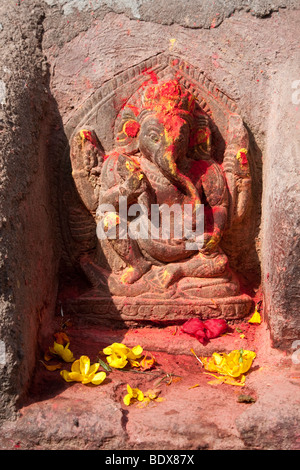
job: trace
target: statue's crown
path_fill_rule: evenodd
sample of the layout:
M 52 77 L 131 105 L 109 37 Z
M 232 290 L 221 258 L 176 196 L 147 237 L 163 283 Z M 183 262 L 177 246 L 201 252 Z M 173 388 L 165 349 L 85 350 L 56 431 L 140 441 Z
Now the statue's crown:
M 151 110 L 162 113 L 184 112 L 188 113 L 194 110 L 195 102 L 195 97 L 188 91 L 183 88 L 178 81 L 174 79 L 158 84 L 151 85 L 146 88 L 143 99 L 143 109 Z

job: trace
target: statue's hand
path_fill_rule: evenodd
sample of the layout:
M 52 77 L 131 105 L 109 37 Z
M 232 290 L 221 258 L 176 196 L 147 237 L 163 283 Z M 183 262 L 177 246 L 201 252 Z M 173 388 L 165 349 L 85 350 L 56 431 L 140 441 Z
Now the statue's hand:
M 200 253 L 208 255 L 212 254 L 215 250 L 219 242 L 219 237 L 218 237 L 214 234 L 209 233 L 205 233 L 204 236 L 204 241 L 203 246 L 199 251 Z
M 127 178 L 125 180 L 120 186 L 119 188 L 121 196 L 126 196 L 130 201 L 135 200 L 144 192 L 147 191 L 148 185 L 146 180 L 142 172 L 141 171 L 137 171 L 133 173 Z

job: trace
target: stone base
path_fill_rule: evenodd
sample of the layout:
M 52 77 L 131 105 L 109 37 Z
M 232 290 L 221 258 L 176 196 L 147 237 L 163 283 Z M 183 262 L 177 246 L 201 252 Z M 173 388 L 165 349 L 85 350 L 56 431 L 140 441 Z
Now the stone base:
M 223 318 L 227 320 L 236 320 L 241 319 L 249 314 L 253 301 L 248 295 L 244 294 L 238 296 L 232 297 L 213 299 L 160 299 L 117 297 L 101 297 L 92 291 L 78 297 L 67 299 L 64 305 L 64 312 L 68 315 L 75 316 L 85 324 L 106 324 L 111 321 L 117 322 L 136 323 L 142 322 L 143 323 L 181 323 L 191 318 L 196 316 L 202 319 L 215 318 Z
M 242 321 L 226 335 L 213 339 L 205 347 L 192 337 L 173 327 L 160 328 L 148 327 L 136 329 L 122 330 L 73 326 L 67 329 L 71 349 L 77 359 L 81 354 L 87 354 L 93 363 L 102 348 L 114 342 L 121 342 L 131 347 L 138 344 L 155 356 L 157 363 L 154 369 L 145 372 L 112 370 L 100 386 L 64 382 L 59 370 L 49 372 L 39 360 L 27 399 L 22 405 L 17 419 L 5 422 L 0 429 L 0 450 L 102 450 L 97 455 L 98 461 L 105 466 L 106 451 L 120 457 L 123 451 L 132 456 L 138 456 L 137 452 L 143 450 L 172 454 L 185 454 L 191 450 L 194 456 L 194 464 L 200 468 L 203 461 L 201 450 L 300 450 L 299 431 L 300 422 L 299 399 L 299 386 L 300 364 L 293 363 L 291 356 L 271 348 L 266 324 L 253 325 Z M 211 384 L 213 377 L 207 374 L 193 355 L 191 349 L 199 356 L 210 356 L 214 351 L 225 352 L 240 348 L 255 351 L 257 355 L 251 369 L 247 374 L 244 388 L 225 384 L 220 385 Z M 144 391 L 155 388 L 161 389 L 162 402 L 154 402 L 141 409 L 136 402 L 126 407 L 122 399 L 127 392 L 127 383 Z M 249 397 L 252 401 L 240 401 L 240 396 Z M 64 364 L 64 368 L 70 370 L 70 364 Z M 241 339 L 241 329 L 245 335 Z

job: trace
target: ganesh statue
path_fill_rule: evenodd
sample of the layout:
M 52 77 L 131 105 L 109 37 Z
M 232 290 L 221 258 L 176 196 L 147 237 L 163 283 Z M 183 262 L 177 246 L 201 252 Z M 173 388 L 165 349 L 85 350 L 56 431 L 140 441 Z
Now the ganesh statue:
M 70 142 L 70 158 L 72 166 L 72 175 L 80 200 L 93 219 L 96 236 L 95 249 L 82 253 L 79 260 L 80 268 L 90 283 L 93 294 L 99 299 L 108 297 L 117 303 L 121 300 L 132 305 L 165 305 L 164 316 L 168 318 L 167 312 L 184 303 L 194 306 L 188 312 L 203 312 L 203 306 L 223 305 L 214 315 L 233 316 L 231 306 L 238 303 L 243 309 L 243 315 L 248 313 L 251 303 L 250 297 L 241 293 L 238 277 L 231 268 L 228 257 L 221 245 L 223 236 L 232 221 L 233 214 L 238 217 L 239 207 L 247 205 L 251 183 L 246 147 L 235 153 L 230 174 L 224 170 L 224 165 L 214 159 L 212 151 L 213 137 L 211 127 L 211 118 L 201 106 L 193 93 L 174 78 L 144 84 L 123 106 L 116 120 L 114 146 L 106 153 L 96 131 L 90 126 L 78 127 Z M 240 186 L 238 197 L 233 200 L 230 177 L 234 177 Z

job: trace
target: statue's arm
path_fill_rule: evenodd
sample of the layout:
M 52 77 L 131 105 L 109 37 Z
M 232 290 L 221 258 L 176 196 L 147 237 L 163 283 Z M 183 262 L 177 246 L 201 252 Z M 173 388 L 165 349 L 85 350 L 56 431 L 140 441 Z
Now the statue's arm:
M 202 182 L 203 192 L 206 198 L 207 204 L 205 208 L 205 224 L 204 245 L 201 251 L 212 252 L 221 240 L 226 226 L 228 213 L 228 192 L 225 178 L 221 169 L 214 161 L 208 168 L 205 174 L 202 178 Z
M 138 165 L 135 164 L 130 157 L 120 155 L 115 152 L 108 157 L 103 166 L 101 177 L 101 188 L 99 200 L 99 204 L 113 204 L 116 210 L 119 209 L 119 197 L 126 197 L 128 206 L 129 205 L 138 201 L 139 196 L 147 190 L 148 186 L 145 176 Z
M 95 212 L 98 204 L 99 186 L 100 175 L 104 157 L 104 151 L 94 131 L 92 130 L 82 129 L 73 136 L 70 143 L 70 157 L 72 168 L 72 175 L 79 195 L 86 208 L 91 212 Z

